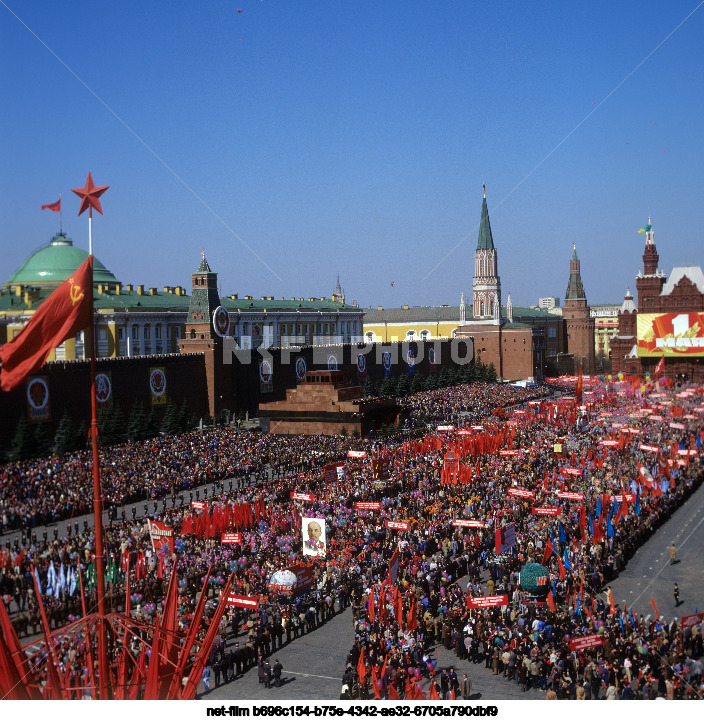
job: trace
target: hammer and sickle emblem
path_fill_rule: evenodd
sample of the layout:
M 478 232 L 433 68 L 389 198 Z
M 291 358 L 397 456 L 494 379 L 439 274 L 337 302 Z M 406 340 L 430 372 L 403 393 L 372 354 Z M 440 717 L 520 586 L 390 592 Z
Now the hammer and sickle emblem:
M 73 305 L 82 300 L 84 296 L 84 293 L 80 285 L 71 285 L 70 291 L 70 295 Z

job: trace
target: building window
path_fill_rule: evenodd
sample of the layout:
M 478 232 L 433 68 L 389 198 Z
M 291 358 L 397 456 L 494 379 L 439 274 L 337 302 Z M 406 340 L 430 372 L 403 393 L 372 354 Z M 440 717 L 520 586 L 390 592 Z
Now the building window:
M 98 337 L 99 341 L 106 341 L 107 339 L 107 329 L 105 328 L 99 328 L 98 331 Z
M 149 340 L 150 338 L 150 327 L 148 326 L 144 326 L 144 338 L 145 340 Z
M 139 338 L 139 327 L 135 325 L 135 326 L 132 327 L 132 339 L 134 340 L 138 340 Z
M 123 329 L 122 327 L 118 329 L 118 339 L 119 341 L 123 341 L 124 339 L 124 327 Z
M 409 340 L 415 340 L 416 332 L 413 330 L 409 330 L 406 334 L 406 339 Z
M 161 326 L 157 325 L 155 327 L 155 339 L 160 340 L 161 338 Z
M 369 330 L 366 334 L 367 341 L 371 343 L 373 343 L 374 342 L 376 337 L 374 332 L 370 331 Z
M 424 329 L 420 333 L 420 339 L 423 340 L 427 340 L 429 339 L 431 335 L 429 331 Z

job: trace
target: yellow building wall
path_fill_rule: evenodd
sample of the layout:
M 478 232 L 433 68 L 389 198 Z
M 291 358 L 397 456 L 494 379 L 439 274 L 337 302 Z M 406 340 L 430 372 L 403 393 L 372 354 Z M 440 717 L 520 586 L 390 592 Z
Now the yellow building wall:
M 412 330 L 416 333 L 416 339 L 420 339 L 420 335 L 422 331 L 428 331 L 429 334 L 428 339 L 448 338 L 452 337 L 452 333 L 458 326 L 458 322 L 450 322 L 424 321 L 425 322 L 403 323 L 388 323 L 384 324 L 370 323 L 363 323 L 363 335 L 370 331 L 375 334 L 375 342 L 395 342 L 407 340 L 407 333 Z

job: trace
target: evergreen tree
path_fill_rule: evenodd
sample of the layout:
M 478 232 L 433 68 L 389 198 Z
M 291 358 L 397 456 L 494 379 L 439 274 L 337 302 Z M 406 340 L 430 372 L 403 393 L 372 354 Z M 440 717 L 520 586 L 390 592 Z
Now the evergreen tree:
M 85 450 L 87 445 L 88 437 L 87 427 L 85 421 L 82 421 L 80 426 L 78 430 L 75 435 L 75 440 L 74 447 L 70 450 L 75 451 Z
M 146 426 L 146 438 L 154 438 L 159 435 L 159 424 L 156 417 L 156 413 L 153 407 L 149 415 Z
M 340 433 L 341 436 L 346 437 L 349 435 L 345 426 L 343 426 Z
M 486 379 L 486 367 L 481 360 L 481 358 L 479 358 L 476 363 L 475 372 L 476 376 L 476 380 L 483 383 Z
M 111 439 L 110 444 L 115 445 L 124 443 L 127 439 L 127 431 L 122 410 L 118 403 L 110 414 L 109 433 Z
M 360 438 L 360 434 L 359 430 L 355 427 L 352 432 L 351 437 L 354 439 L 358 439 Z
M 476 381 L 476 368 L 475 361 L 473 358 L 464 368 L 464 375 L 466 383 L 470 384 Z
M 133 407 L 129 418 L 127 431 L 128 439 L 132 442 L 142 441 L 146 438 L 147 428 L 147 419 L 144 413 L 141 403 L 136 402 Z
M 174 403 L 170 401 L 168 402 L 162 421 L 162 429 L 165 435 L 173 435 L 179 432 L 179 413 Z
M 392 396 L 395 391 L 395 384 L 392 378 L 385 377 L 381 384 L 379 391 L 379 395 L 384 396 Z
M 35 456 L 41 458 L 47 458 L 51 453 L 51 441 L 46 428 L 46 424 L 42 423 L 38 423 L 34 430 Z
M 395 392 L 395 396 L 398 398 L 402 398 L 408 395 L 409 389 L 409 383 L 408 376 L 403 372 L 398 378 L 396 383 Z
M 485 375 L 487 382 L 493 383 L 497 383 L 497 374 L 495 366 L 492 361 L 486 369 Z
M 184 399 L 179 415 L 179 423 L 178 421 L 179 432 L 188 432 L 197 426 L 197 420 L 194 424 L 186 399 Z
M 12 450 L 13 460 L 25 460 L 34 457 L 34 440 L 31 426 L 26 416 L 24 414 L 19 420 L 14 438 L 12 444 Z
M 372 377 L 368 375 L 365 381 L 364 386 L 364 397 L 375 397 L 378 393 L 376 381 Z
M 77 445 L 76 430 L 67 411 L 65 411 L 57 429 L 54 439 L 54 450 L 57 455 L 62 456 L 67 453 L 74 451 Z
M 417 373 L 413 377 L 410 386 L 410 393 L 415 394 L 424 390 L 425 388 L 425 379 Z

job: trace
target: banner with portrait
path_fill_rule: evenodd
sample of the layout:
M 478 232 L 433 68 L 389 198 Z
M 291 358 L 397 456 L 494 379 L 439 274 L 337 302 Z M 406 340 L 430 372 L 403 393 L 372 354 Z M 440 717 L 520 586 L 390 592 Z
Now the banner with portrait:
M 295 360 L 295 369 L 296 379 L 297 385 L 305 381 L 307 370 L 307 366 L 305 358 L 302 356 L 298 356 Z
M 516 542 L 515 525 L 512 521 L 496 529 L 495 534 L 495 552 L 500 555 L 511 549 Z
M 260 392 L 263 393 L 273 393 L 273 369 L 272 360 L 268 359 L 263 359 L 260 361 L 259 368 Z
M 303 556 L 324 557 L 326 554 L 326 523 L 325 518 L 303 517 L 301 522 L 302 526 L 303 552 Z
M 358 353 L 356 360 L 357 380 L 359 385 L 363 385 L 366 381 L 367 375 L 367 359 L 365 353 Z

